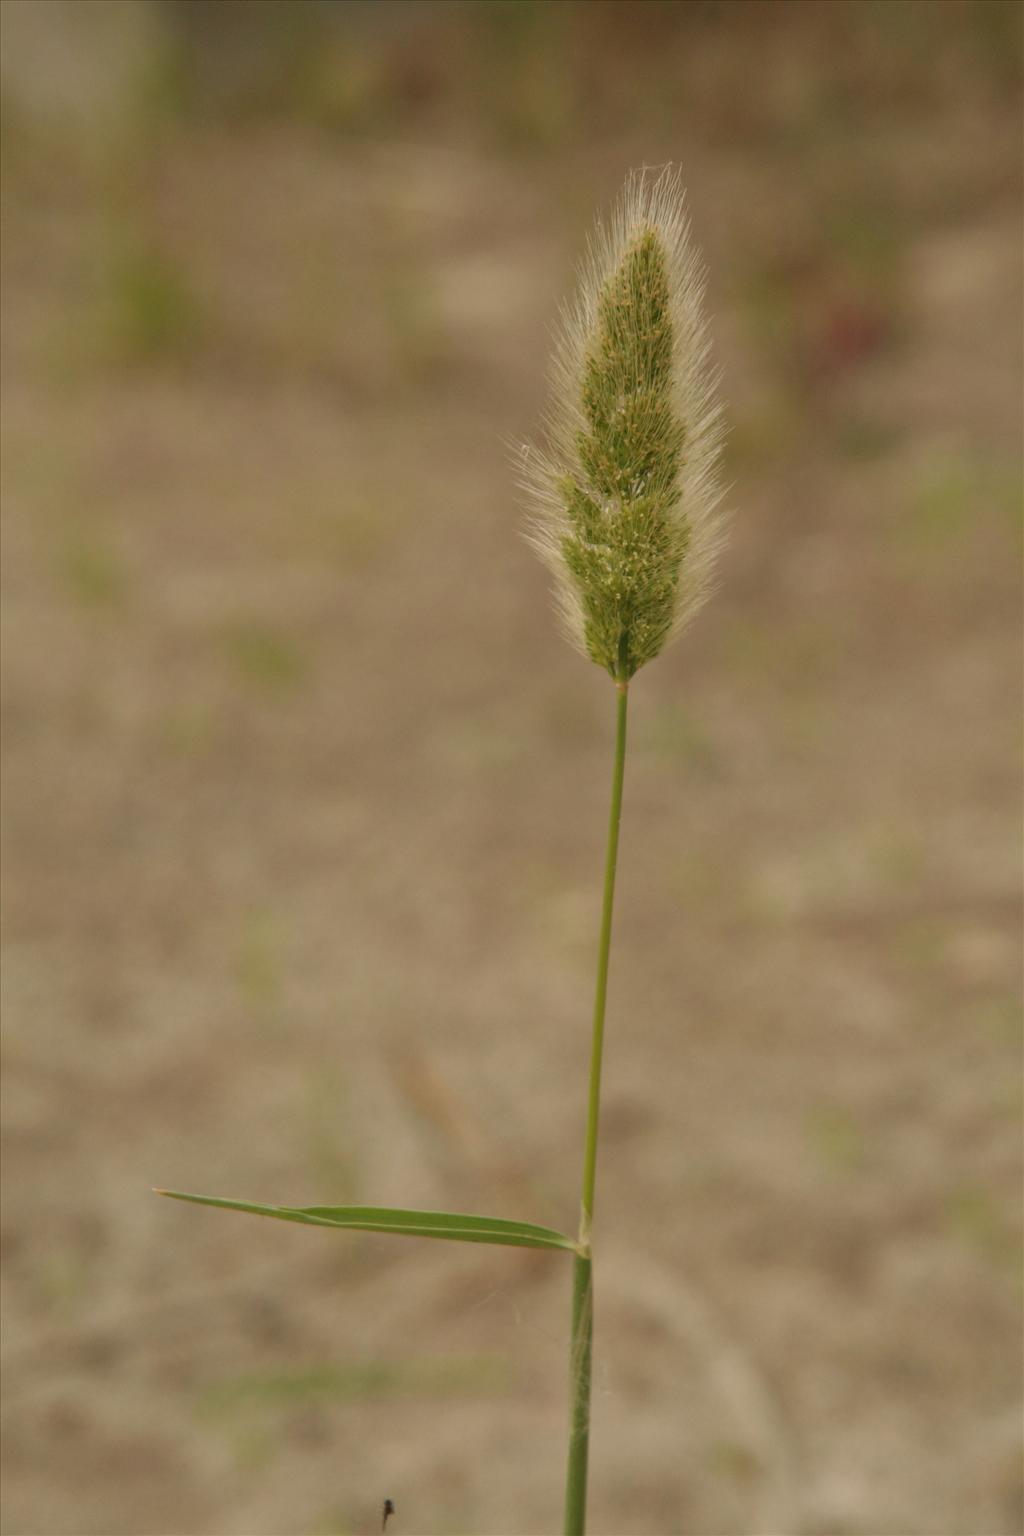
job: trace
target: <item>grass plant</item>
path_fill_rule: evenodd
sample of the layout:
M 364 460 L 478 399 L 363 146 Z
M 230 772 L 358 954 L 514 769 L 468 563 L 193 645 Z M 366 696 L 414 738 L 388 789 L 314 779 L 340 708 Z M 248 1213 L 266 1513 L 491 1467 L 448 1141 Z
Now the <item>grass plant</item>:
M 387 1207 L 343 1206 L 289 1207 L 163 1190 L 171 1198 L 307 1225 L 445 1240 L 545 1249 L 571 1258 L 570 1415 L 564 1529 L 568 1536 L 585 1531 L 588 1470 L 594 1293 L 592 1237 L 595 1206 L 602 1068 L 616 872 L 625 773 L 629 687 L 632 677 L 686 627 L 706 597 L 721 533 L 717 479 L 719 420 L 708 364 L 708 346 L 702 307 L 703 275 L 691 241 L 678 174 L 670 170 L 632 173 L 608 224 L 598 224 L 582 266 L 577 297 L 562 313 L 553 365 L 551 397 L 541 445 L 522 450 L 520 475 L 532 509 L 528 536 L 554 576 L 558 604 L 567 634 L 577 649 L 608 672 L 614 684 L 616 730 L 587 1090 L 580 1219 L 575 1236 L 521 1220 Z

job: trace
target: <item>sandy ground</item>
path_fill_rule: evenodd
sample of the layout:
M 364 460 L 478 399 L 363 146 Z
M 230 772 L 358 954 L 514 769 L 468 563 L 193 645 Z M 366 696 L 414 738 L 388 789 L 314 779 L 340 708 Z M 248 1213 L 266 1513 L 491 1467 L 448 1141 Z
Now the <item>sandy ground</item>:
M 660 46 L 667 109 L 522 151 L 474 134 L 393 124 L 341 136 L 290 116 L 183 116 L 120 158 L 12 131 L 4 185 L 4 1530 L 8 1536 L 320 1536 L 377 1530 L 383 1497 L 395 1499 L 394 1536 L 525 1536 L 557 1527 L 563 1474 L 568 1267 L 556 1256 L 315 1232 L 158 1202 L 152 1184 L 273 1201 L 426 1204 L 574 1225 L 613 701 L 609 683 L 558 638 L 541 572 L 522 542 L 506 444 L 530 432 L 541 408 L 548 328 L 591 216 L 633 163 L 681 160 L 710 277 L 715 339 L 732 426 L 727 468 L 735 524 L 718 595 L 689 638 L 639 677 L 633 695 L 600 1173 L 592 1529 L 607 1536 L 1015 1536 L 1022 1528 L 1020 1368 L 1020 87 L 954 6 L 929 7 L 927 58 L 911 40 L 890 70 L 851 60 L 836 7 L 779 7 L 774 31 L 741 6 Z

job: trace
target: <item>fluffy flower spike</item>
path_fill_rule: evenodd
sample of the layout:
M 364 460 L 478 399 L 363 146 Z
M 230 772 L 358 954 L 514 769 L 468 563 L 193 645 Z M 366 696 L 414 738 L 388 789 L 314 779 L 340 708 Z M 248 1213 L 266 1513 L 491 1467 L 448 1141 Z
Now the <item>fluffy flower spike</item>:
M 543 446 L 522 453 L 522 479 L 532 507 L 528 538 L 554 575 L 559 606 L 570 638 L 577 648 L 623 683 L 686 627 L 705 599 L 722 533 L 716 472 L 721 423 L 708 361 L 709 346 L 702 306 L 705 277 L 692 241 L 678 172 L 669 168 L 654 176 L 645 171 L 631 173 L 608 225 L 598 224 L 581 268 L 577 298 L 560 313 Z

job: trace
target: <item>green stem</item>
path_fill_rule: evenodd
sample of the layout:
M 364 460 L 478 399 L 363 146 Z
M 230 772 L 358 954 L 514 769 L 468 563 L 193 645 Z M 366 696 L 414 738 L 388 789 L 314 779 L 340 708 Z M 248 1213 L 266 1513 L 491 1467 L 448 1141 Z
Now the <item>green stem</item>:
M 580 1253 L 574 1258 L 570 1363 L 571 1410 L 564 1526 L 565 1536 L 582 1536 L 585 1530 L 592 1362 L 593 1303 L 591 1240 L 597 1157 L 601 1076 L 614 895 L 625 764 L 628 687 L 623 636 L 617 679 L 617 725 L 594 1009 L 581 1208 Z
M 564 1525 L 565 1536 L 582 1536 L 585 1530 L 589 1440 L 593 1306 L 592 1283 L 592 1262 L 589 1256 L 576 1256 L 573 1267 L 572 1328 L 570 1355 L 570 1380 L 571 1410 Z

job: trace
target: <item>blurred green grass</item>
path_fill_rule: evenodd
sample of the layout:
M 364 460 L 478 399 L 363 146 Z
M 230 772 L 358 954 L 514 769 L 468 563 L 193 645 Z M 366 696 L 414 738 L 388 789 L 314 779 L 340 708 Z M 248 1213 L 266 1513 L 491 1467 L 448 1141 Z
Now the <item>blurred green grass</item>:
M 65 589 L 75 603 L 86 609 L 99 610 L 115 610 L 125 602 L 129 588 L 128 578 L 123 563 L 114 546 L 100 531 L 75 528 L 66 531 L 58 551 L 58 570 Z
M 322 1362 L 279 1369 L 243 1372 L 208 1382 L 197 1395 L 196 1412 L 214 1421 L 258 1409 L 278 1410 L 314 1402 L 342 1402 L 410 1396 L 444 1397 L 466 1393 L 491 1395 L 508 1389 L 516 1374 L 509 1359 L 497 1356 L 447 1357 L 436 1359 L 420 1357 L 389 1361 L 380 1359 L 364 1362 Z
M 237 623 L 228 630 L 224 638 L 225 652 L 240 679 L 263 694 L 287 695 L 299 688 L 308 675 L 308 663 L 297 642 L 289 636 L 255 619 Z
M 150 245 L 124 249 L 111 263 L 106 298 L 106 332 L 111 356 L 127 364 L 148 364 L 185 358 L 198 346 L 202 331 L 202 310 L 181 263 L 167 252 Z

